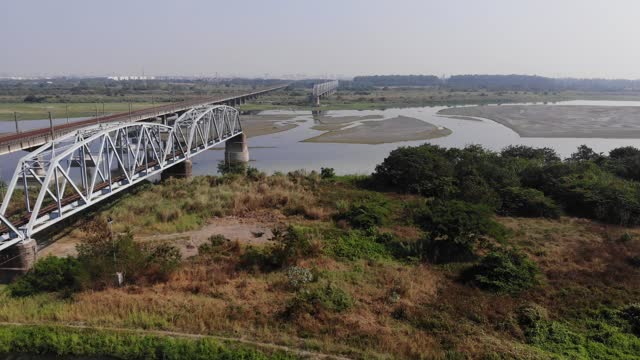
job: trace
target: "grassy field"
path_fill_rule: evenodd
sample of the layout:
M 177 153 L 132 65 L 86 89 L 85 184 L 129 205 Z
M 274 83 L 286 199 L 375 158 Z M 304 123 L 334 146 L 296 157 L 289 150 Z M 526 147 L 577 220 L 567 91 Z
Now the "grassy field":
M 607 318 L 606 312 L 637 301 L 640 291 L 636 267 L 626 259 L 640 251 L 640 230 L 606 226 L 588 220 L 566 217 L 557 220 L 502 217 L 496 219 L 511 231 L 511 243 L 532 258 L 541 269 L 541 284 L 519 295 L 492 294 L 459 281 L 461 273 L 470 263 L 436 265 L 398 258 L 374 241 L 375 233 L 357 230 L 335 219 L 334 215 L 354 203 L 384 203 L 390 214 L 378 230 L 410 241 L 422 236 L 421 230 L 408 221 L 407 206 L 421 200 L 417 196 L 375 192 L 356 186 L 360 178 L 346 177 L 324 181 L 316 174 L 300 174 L 223 178 L 197 177 L 187 187 L 184 179 L 144 187 L 97 210 L 97 217 L 113 216 L 116 233 L 128 228 L 138 233 L 174 232 L 197 228 L 211 216 L 233 216 L 247 223 L 256 220 L 299 226 L 310 236 L 311 251 L 298 259 L 293 267 L 312 274 L 312 280 L 301 287 L 290 267 L 267 269 L 245 265 L 242 261 L 258 255 L 251 247 L 237 242 L 218 243 L 185 262 L 167 281 L 76 293 L 70 299 L 54 293 L 15 298 L 4 292 L 0 296 L 0 322 L 74 325 L 170 331 L 193 334 L 241 337 L 250 340 L 363 359 L 405 358 L 410 359 L 450 358 L 517 359 L 586 358 L 598 351 L 601 359 L 632 355 L 640 341 Z M 522 309 L 540 309 L 539 334 L 533 337 L 521 323 Z M 81 238 L 85 227 L 80 221 L 73 235 Z
M 15 103 L 4 103 L 0 102 L 0 121 L 13 121 L 15 111 L 19 120 L 47 119 L 50 111 L 53 118 L 67 118 L 67 108 L 69 118 L 80 117 L 90 117 L 96 115 L 96 107 L 98 115 L 117 113 L 129 111 L 129 103 L 104 103 L 104 109 L 102 103 L 79 103 L 75 102 L 69 103 L 27 103 L 21 102 Z M 137 110 L 160 105 L 162 104 L 147 102 L 140 103 L 131 103 L 132 110 Z

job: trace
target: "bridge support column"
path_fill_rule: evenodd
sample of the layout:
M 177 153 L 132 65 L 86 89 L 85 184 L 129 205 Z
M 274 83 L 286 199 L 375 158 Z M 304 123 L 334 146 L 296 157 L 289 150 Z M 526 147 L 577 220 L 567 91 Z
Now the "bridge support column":
M 165 170 L 161 174 L 161 180 L 165 180 L 172 177 L 175 178 L 187 178 L 187 179 L 192 177 L 192 160 L 187 159 Z
M 4 251 L 7 257 L 6 261 L 0 268 L 0 283 L 6 283 L 11 281 L 18 276 L 22 275 L 29 271 L 34 265 L 37 259 L 37 242 L 33 239 L 29 238 Z
M 243 132 L 227 140 L 225 144 L 225 162 L 227 165 L 233 163 L 247 163 L 249 160 L 249 154 L 246 136 Z

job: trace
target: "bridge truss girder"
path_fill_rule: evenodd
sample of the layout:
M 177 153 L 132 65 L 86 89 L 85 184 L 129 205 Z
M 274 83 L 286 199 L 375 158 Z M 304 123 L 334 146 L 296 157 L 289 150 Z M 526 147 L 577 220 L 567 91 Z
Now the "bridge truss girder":
M 188 110 L 175 121 L 173 126 L 147 122 L 103 124 L 83 128 L 56 139 L 21 158 L 17 165 L 0 208 L 0 250 L 19 242 L 52 225 L 109 197 L 198 154 L 242 132 L 238 110 L 224 105 L 198 107 Z

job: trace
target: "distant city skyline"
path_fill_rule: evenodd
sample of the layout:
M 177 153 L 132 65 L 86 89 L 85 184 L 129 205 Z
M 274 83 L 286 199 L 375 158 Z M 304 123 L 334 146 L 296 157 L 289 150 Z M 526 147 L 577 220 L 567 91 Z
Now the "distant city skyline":
M 285 0 L 229 2 L 198 0 L 150 0 L 97 2 L 82 0 L 22 0 L 4 2 L 0 8 L 0 31 L 3 54 L 0 58 L 0 76 L 97 76 L 136 75 L 175 76 L 268 77 L 296 76 L 349 78 L 353 76 L 377 74 L 431 74 L 439 76 L 457 74 L 522 74 L 555 77 L 640 79 L 640 48 L 633 45 L 640 32 L 640 2 L 629 0 L 565 0 L 561 1 L 459 0 L 442 1 L 422 0 L 385 1 L 327 0 L 320 2 Z

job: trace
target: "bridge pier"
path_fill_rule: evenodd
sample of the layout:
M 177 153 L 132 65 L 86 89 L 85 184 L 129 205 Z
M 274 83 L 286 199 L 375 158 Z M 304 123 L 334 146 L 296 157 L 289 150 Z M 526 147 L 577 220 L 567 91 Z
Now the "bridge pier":
M 0 283 L 6 283 L 11 281 L 18 276 L 22 275 L 29 271 L 34 265 L 37 259 L 37 242 L 33 239 L 29 238 L 6 250 L 5 254 L 6 258 L 0 268 Z
M 225 144 L 225 162 L 227 165 L 233 163 L 247 163 L 249 160 L 249 154 L 246 136 L 243 132 L 227 140 Z
M 189 159 L 187 159 L 161 172 L 161 180 L 165 180 L 171 178 L 171 177 L 176 178 L 185 178 L 189 179 L 193 176 L 192 171 L 192 161 Z

